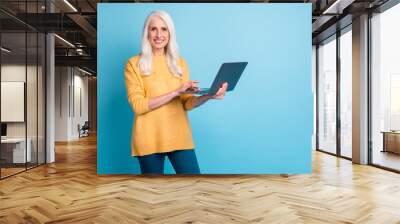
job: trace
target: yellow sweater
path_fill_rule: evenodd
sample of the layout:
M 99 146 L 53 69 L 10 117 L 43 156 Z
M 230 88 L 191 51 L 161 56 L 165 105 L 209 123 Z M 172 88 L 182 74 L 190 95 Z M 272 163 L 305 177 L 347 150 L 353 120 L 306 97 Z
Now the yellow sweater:
M 185 82 L 189 81 L 189 71 L 184 59 L 181 58 L 178 64 L 181 68 L 183 72 L 182 79 L 172 74 L 169 70 L 165 56 L 153 56 L 153 61 L 152 74 L 148 76 L 143 74 L 138 67 L 139 56 L 134 56 L 128 60 L 125 69 L 125 81 L 128 99 L 135 113 L 134 122 L 132 132 L 132 140 L 131 144 L 133 156 L 139 156 L 185 149 L 194 149 L 191 130 L 188 119 L 187 110 L 193 109 L 192 102 L 193 96 L 190 94 L 184 94 L 172 100 L 168 103 L 151 111 L 149 107 L 149 99 L 159 96 L 178 89 Z

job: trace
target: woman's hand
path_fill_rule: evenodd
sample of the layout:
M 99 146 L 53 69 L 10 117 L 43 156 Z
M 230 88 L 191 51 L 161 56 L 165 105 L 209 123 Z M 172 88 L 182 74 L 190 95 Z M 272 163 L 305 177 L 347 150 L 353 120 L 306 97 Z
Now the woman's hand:
M 224 82 L 221 86 L 217 92 L 214 96 L 211 96 L 212 99 L 223 99 L 227 90 L 228 86 L 228 83 L 226 82 Z
M 193 106 L 193 108 L 197 107 L 203 104 L 209 100 L 212 99 L 223 99 L 227 90 L 228 86 L 228 83 L 226 82 L 224 83 L 223 83 L 215 95 L 211 96 L 206 94 L 207 95 L 197 96 L 199 97 L 194 97 Z
M 186 93 L 187 92 L 192 92 L 194 93 L 198 91 L 199 90 L 198 83 L 200 83 L 196 80 L 192 80 L 192 81 L 187 82 L 183 84 L 182 85 L 177 91 L 179 95 L 182 94 Z

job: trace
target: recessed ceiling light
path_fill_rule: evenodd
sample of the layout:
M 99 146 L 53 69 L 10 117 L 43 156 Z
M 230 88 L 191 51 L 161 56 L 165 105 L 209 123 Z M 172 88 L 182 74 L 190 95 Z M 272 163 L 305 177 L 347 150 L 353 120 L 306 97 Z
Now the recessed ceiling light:
M 67 1 L 69 0 L 64 0 L 64 1 L 74 12 L 78 12 L 78 10 L 69 2 Z
M 326 9 L 324 11 L 322 14 L 342 14 L 344 9 L 346 8 L 356 0 L 337 0 Z
M 10 53 L 12 51 L 4 47 L 1 47 L 1 51 L 3 51 L 7 53 Z
M 74 45 L 65 39 L 60 36 L 56 34 L 53 35 L 68 45 L 74 48 L 75 48 L 75 45 Z
M 84 73 L 90 76 L 92 76 L 92 74 L 87 71 L 82 69 L 78 67 L 78 71 L 79 70 Z

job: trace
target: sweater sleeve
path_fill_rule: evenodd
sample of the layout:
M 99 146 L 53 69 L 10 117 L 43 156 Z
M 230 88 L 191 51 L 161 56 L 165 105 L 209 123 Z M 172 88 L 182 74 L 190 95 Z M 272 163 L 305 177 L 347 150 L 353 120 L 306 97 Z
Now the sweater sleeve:
M 195 96 L 194 96 L 191 94 L 182 94 L 180 97 L 181 100 L 183 104 L 185 110 L 189 110 L 193 109 L 193 100 Z M 187 65 L 184 59 L 181 59 L 182 63 L 181 64 L 182 71 L 183 73 L 182 77 L 183 83 L 187 82 L 190 80 L 189 75 L 189 70 Z
M 146 95 L 143 82 L 141 77 L 140 76 L 135 70 L 132 65 L 130 61 L 127 62 L 125 69 L 125 82 L 127 93 L 128 101 L 131 106 L 132 107 L 135 114 L 138 115 L 144 114 L 150 111 L 149 104 L 149 99 Z

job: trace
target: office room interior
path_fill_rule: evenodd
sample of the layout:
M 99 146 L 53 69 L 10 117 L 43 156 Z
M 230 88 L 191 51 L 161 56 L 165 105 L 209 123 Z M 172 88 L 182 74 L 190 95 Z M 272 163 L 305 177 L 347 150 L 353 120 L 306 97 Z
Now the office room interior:
M 0 156 L 0 223 L 86 223 L 257 223 L 400 223 L 400 148 L 400 55 L 400 3 L 396 0 L 317 0 L 187 1 L 181 4 L 175 1 L 53 0 L 1 0 L 0 5 L 0 89 L 1 133 Z M 257 7 L 309 5 L 310 9 L 310 73 L 308 77 L 312 104 L 310 112 L 312 132 L 309 138 L 310 172 L 277 172 L 278 169 L 263 173 L 232 174 L 180 175 L 144 175 L 128 173 L 99 172 L 99 155 L 106 155 L 103 150 L 118 151 L 107 145 L 97 146 L 103 120 L 98 119 L 98 112 L 104 92 L 97 92 L 102 76 L 98 58 L 99 30 L 99 7 L 123 5 L 149 7 L 154 3 L 179 8 L 171 14 L 177 24 L 178 41 L 185 43 L 176 18 L 182 4 L 190 7 L 191 2 L 199 7 L 225 7 L 239 5 Z M 203 105 L 202 109 L 221 107 L 230 100 L 234 92 L 227 92 L 226 99 L 214 104 Z M 252 21 L 258 26 L 283 24 L 289 15 L 282 15 L 282 21 Z M 290 129 L 286 134 L 278 136 L 281 143 L 294 141 Z M 245 85 L 246 72 L 237 84 L 237 93 Z M 113 136 L 130 135 L 113 128 Z M 260 101 L 256 103 L 272 108 L 280 106 Z M 272 160 L 278 164 L 288 158 L 277 157 Z M 254 34 L 255 40 L 262 42 L 265 37 Z M 120 166 L 117 160 L 103 166 Z M 280 127 L 264 127 L 271 133 Z M 116 126 L 126 125 L 115 117 Z M 195 120 L 198 116 L 191 115 L 190 119 Z M 137 165 L 123 166 L 128 169 Z M 259 140 L 268 142 L 267 137 Z M 107 87 L 100 90 L 111 91 Z M 121 22 L 116 18 L 115 25 Z M 106 156 L 102 160 L 112 159 Z M 128 105 L 126 98 L 122 99 Z

